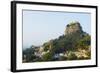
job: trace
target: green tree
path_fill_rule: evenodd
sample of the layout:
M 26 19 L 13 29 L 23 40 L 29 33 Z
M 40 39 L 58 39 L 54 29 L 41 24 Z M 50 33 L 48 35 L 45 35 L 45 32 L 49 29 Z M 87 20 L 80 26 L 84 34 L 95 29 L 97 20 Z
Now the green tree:
M 91 43 L 91 39 L 89 35 L 86 35 L 86 36 L 79 40 L 77 44 L 77 48 L 88 50 Z
M 51 52 L 47 52 L 49 53 L 44 54 L 42 58 L 43 61 L 51 61 L 53 57 L 53 54 Z

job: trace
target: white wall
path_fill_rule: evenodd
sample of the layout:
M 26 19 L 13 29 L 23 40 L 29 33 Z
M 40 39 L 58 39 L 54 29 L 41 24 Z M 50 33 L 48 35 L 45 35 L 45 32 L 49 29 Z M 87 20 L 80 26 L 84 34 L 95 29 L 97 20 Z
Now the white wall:
M 10 1 L 12 0 L 0 0 L 0 73 L 11 73 L 10 70 Z M 74 69 L 59 70 L 46 71 L 42 71 L 34 72 L 34 73 L 53 73 L 51 72 L 58 73 L 67 73 L 65 72 L 70 73 L 91 73 L 93 72 L 98 73 L 100 72 L 100 68 L 99 66 L 98 68 L 88 68 Z M 65 3 L 80 4 L 94 5 L 98 5 L 99 7 L 99 11 L 98 13 L 100 13 L 100 5 L 100 0 L 30 0 L 33 1 L 45 1 L 52 2 Z M 100 56 L 100 46 L 99 45 L 98 51 L 99 55 Z M 100 24 L 99 26 L 99 30 L 100 32 Z M 100 34 L 99 32 L 99 38 L 100 36 Z M 29 73 L 33 73 L 33 72 L 29 72 Z M 100 17 L 99 17 L 98 20 L 100 19 Z M 97 16 L 100 16 L 100 15 L 100 14 L 99 15 Z M 99 39 L 97 40 L 100 40 L 100 38 Z M 100 62 L 100 57 L 99 60 Z M 100 63 L 99 64 L 100 67 L 100 65 Z M 99 24 L 100 22 L 98 23 Z M 100 44 L 100 41 L 99 42 Z

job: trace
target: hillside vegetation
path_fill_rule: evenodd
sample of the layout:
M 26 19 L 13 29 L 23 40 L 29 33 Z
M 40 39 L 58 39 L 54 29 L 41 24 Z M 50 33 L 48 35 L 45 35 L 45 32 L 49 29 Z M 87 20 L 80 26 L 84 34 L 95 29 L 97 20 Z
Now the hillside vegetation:
M 82 30 L 81 24 L 78 22 L 72 22 L 70 23 L 66 26 L 65 33 L 57 38 L 55 39 L 50 40 L 47 42 L 46 42 L 41 46 L 33 46 L 33 45 L 29 48 L 28 48 L 25 50 L 23 50 L 23 60 L 24 64 L 26 62 L 36 62 L 51 61 L 60 61 L 75 60 L 83 60 L 90 59 L 91 57 L 91 36 Z

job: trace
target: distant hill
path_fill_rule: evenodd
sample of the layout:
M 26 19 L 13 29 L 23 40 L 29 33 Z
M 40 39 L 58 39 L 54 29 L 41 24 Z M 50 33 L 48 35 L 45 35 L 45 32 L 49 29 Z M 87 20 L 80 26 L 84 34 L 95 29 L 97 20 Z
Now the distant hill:
M 28 48 L 28 51 L 25 51 L 24 49 L 23 54 L 23 62 L 36 62 L 40 61 L 38 62 L 47 61 L 56 61 L 71 60 L 79 60 L 90 59 L 91 57 L 91 48 L 90 50 L 91 46 L 90 48 L 91 40 L 91 36 L 82 30 L 81 24 L 80 23 L 75 21 L 76 22 L 72 22 L 68 24 L 67 25 L 65 31 L 66 32 L 62 35 L 55 39 L 49 40 L 49 41 L 44 43 L 42 46 L 38 47 L 37 47 L 32 48 L 31 46 L 29 50 Z M 30 53 L 27 53 L 30 49 L 31 50 Z

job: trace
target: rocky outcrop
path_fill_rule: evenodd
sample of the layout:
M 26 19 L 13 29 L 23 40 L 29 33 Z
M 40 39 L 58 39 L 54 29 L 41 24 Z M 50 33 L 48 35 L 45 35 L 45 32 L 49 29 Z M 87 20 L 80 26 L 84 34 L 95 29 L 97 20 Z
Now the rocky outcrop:
M 81 25 L 80 27 L 80 23 L 75 21 L 76 22 L 72 22 L 68 24 L 67 25 L 65 31 L 65 35 L 72 34 L 78 32 L 82 33 L 83 31 Z

